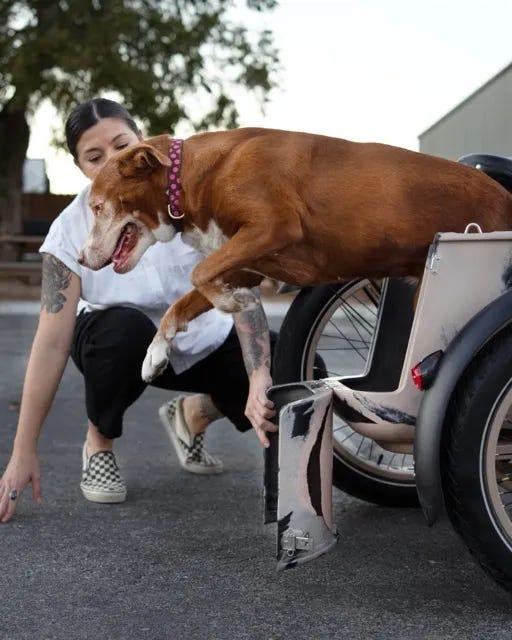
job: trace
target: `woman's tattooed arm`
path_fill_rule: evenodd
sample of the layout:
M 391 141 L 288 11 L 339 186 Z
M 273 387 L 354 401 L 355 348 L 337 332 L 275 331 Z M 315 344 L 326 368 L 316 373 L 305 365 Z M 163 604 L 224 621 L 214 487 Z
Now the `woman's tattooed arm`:
M 251 423 L 262 446 L 266 447 L 270 445 L 266 432 L 275 432 L 278 426 L 271 421 L 275 413 L 274 404 L 267 396 L 267 390 L 272 384 L 272 379 L 270 373 L 271 356 L 270 343 L 270 334 L 265 313 L 260 301 L 257 306 L 251 310 L 234 314 L 234 321 L 241 346 L 245 366 L 249 379 L 249 391 L 245 411 L 245 415 Z
M 267 320 L 262 306 L 260 302 L 254 309 L 247 311 L 234 314 L 234 322 L 241 346 L 246 370 L 249 376 L 256 370 L 263 366 L 269 369 L 271 360 L 269 332 Z
M 41 305 L 48 313 L 58 313 L 63 307 L 66 300 L 64 292 L 69 286 L 71 281 L 71 271 L 67 266 L 52 254 L 43 254 L 42 271 L 42 282 Z

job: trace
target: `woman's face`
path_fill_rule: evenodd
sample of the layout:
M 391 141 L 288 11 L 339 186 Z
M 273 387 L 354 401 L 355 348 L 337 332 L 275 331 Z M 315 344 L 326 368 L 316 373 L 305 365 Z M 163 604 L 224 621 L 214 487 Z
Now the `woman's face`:
M 114 154 L 124 148 L 135 144 L 140 141 L 141 137 L 134 133 L 124 120 L 116 118 L 104 118 L 83 133 L 76 147 L 77 156 L 76 163 L 83 173 L 91 180 L 95 177 L 102 165 Z

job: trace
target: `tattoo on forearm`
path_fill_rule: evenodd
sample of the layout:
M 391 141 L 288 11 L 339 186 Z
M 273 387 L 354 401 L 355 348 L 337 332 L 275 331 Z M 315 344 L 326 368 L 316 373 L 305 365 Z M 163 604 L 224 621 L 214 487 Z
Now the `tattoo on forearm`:
M 219 418 L 223 417 L 220 411 L 216 407 L 213 403 L 209 395 L 201 395 L 199 401 L 199 410 L 201 418 L 206 421 L 207 424 L 210 424 Z
M 268 324 L 262 307 L 259 304 L 254 310 L 243 312 L 234 315 L 235 326 L 241 345 L 245 368 L 249 376 L 262 365 L 270 369 L 270 348 Z
M 48 313 L 57 313 L 63 308 L 66 298 L 63 292 L 69 287 L 71 280 L 71 272 L 69 268 L 53 255 L 44 253 L 42 267 L 42 282 L 41 305 Z

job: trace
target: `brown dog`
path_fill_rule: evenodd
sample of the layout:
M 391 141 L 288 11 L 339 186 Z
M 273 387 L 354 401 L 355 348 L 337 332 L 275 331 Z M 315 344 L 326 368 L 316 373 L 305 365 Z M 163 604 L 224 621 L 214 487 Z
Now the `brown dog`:
M 120 152 L 103 166 L 93 183 L 89 202 L 96 218 L 81 260 L 84 265 L 96 270 L 113 261 L 116 272 L 129 271 L 152 242 L 170 240 L 177 231 L 183 231 L 183 238 L 206 256 L 193 272 L 192 283 L 195 288 L 168 309 L 143 366 L 143 377 L 149 381 L 167 365 L 167 342 L 192 319 L 213 305 L 227 313 L 248 309 L 256 301 L 251 290 L 264 276 L 302 286 L 357 277 L 421 276 L 429 245 L 438 231 L 463 231 L 468 223 L 477 222 L 484 231 L 511 229 L 512 221 L 512 196 L 494 180 L 477 170 L 454 162 L 382 144 L 358 143 L 312 134 L 255 128 L 196 134 L 183 142 L 177 201 L 169 207 L 168 184 L 176 181 L 175 162 L 168 157 L 172 138 L 163 134 Z M 184 214 L 181 220 L 170 218 L 180 211 Z

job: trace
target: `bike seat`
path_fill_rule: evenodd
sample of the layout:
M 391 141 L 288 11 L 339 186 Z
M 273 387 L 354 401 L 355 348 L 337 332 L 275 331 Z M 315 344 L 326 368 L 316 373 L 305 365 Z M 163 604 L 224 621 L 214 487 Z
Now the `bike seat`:
M 488 154 L 470 154 L 461 157 L 458 161 L 463 164 L 474 167 L 482 171 L 494 179 L 509 191 L 512 191 L 512 159 L 505 157 Z

